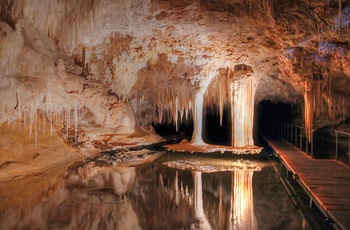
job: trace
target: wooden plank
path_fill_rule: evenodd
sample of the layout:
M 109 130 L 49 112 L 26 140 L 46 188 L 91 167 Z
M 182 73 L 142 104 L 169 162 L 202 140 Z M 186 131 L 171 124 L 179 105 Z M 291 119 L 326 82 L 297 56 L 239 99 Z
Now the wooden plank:
M 302 183 L 307 191 L 323 208 L 338 225 L 341 229 L 350 229 L 350 168 L 342 163 L 332 160 L 313 159 L 305 153 L 283 140 L 267 140 L 269 144 L 277 153 L 292 173 L 297 174 L 300 182 Z

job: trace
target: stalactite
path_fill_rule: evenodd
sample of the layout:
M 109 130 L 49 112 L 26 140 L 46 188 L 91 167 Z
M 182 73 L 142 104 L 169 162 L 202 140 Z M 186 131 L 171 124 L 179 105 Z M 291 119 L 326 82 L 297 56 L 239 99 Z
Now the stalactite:
M 231 74 L 232 76 L 232 71 L 229 67 L 225 69 L 219 69 L 217 75 L 213 80 L 209 86 L 205 94 L 206 110 L 210 110 L 214 113 L 215 112 L 217 106 L 219 109 L 220 125 L 222 125 L 223 117 L 223 113 L 225 106 L 227 106 L 229 101 L 228 98 L 229 98 L 228 93 L 229 95 L 229 82 L 228 84 Z
M 305 113 L 304 116 L 306 132 L 306 136 L 309 142 L 312 140 L 313 121 L 314 119 L 314 103 L 313 105 L 314 99 L 314 84 L 313 80 L 306 80 L 304 84 L 304 108 L 305 106 L 304 113 Z
M 344 119 L 347 114 L 347 110 L 343 108 L 347 108 L 348 104 L 346 103 L 347 95 L 336 92 L 332 89 L 332 80 L 331 76 L 324 76 L 324 78 L 316 81 L 311 81 L 314 83 L 306 83 L 305 89 L 310 91 L 313 94 L 312 111 L 311 111 L 314 115 L 314 119 L 329 119 L 334 120 L 338 119 L 342 117 Z M 312 115 L 307 115 L 309 116 L 305 116 L 305 120 L 310 118 L 306 118 Z M 310 98 L 311 100 L 311 95 Z
M 91 28 L 96 28 L 98 25 L 97 21 L 101 18 L 101 13 L 103 13 L 100 8 L 103 7 L 103 0 L 90 0 L 86 1 L 82 0 L 73 1 L 54 1 L 46 0 L 38 2 L 39 1 L 27 1 L 14 1 L 10 13 L 13 18 L 17 18 L 18 15 L 23 15 L 45 34 L 49 35 L 50 38 L 54 39 L 59 37 L 67 42 L 76 41 L 75 45 L 79 44 L 83 38 L 79 34 L 90 34 Z M 96 20 L 91 20 L 92 17 Z M 114 9 L 112 6 L 111 11 Z
M 183 121 L 183 117 L 188 118 L 188 113 L 191 109 L 191 102 L 190 98 L 192 97 L 192 86 L 187 85 L 185 81 L 181 80 L 179 81 L 174 81 L 168 84 L 166 88 L 162 88 L 158 90 L 157 95 L 154 99 L 157 109 L 157 113 L 159 115 L 155 118 L 155 122 L 169 124 L 173 122 L 176 127 L 177 132 L 179 127 L 179 122 Z

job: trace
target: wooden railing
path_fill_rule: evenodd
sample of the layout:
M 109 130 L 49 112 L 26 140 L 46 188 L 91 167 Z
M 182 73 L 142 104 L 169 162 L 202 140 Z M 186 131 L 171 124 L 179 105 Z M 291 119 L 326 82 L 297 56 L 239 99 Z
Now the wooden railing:
M 338 139 L 340 136 L 347 136 L 348 138 L 348 152 L 345 154 L 347 154 L 349 159 L 348 164 L 350 167 L 350 133 L 337 130 L 335 130 L 336 140 L 336 146 L 335 155 L 335 159 L 338 160 L 338 149 L 339 151 L 338 143 L 339 142 Z
M 314 157 L 314 138 L 315 130 L 311 130 L 311 137 L 307 138 L 308 129 L 304 127 L 288 123 L 278 122 L 278 132 L 279 136 L 298 148 L 306 153 L 312 157 Z M 350 133 L 338 130 L 334 130 L 335 136 L 335 143 L 333 139 L 329 140 L 329 143 L 333 143 L 329 146 L 335 145 L 335 153 L 333 152 L 332 158 L 338 161 L 340 161 L 350 166 Z M 340 145 L 340 139 L 343 138 L 347 138 L 348 147 L 344 145 L 344 139 L 342 141 L 343 145 Z M 317 151 L 322 151 L 318 146 Z M 349 158 L 347 160 L 344 154 Z M 343 156 L 341 160 L 339 156 Z
M 307 128 L 296 125 L 293 124 L 280 122 L 279 124 L 278 122 L 279 130 L 279 136 L 298 148 L 306 153 L 312 157 L 313 157 L 314 145 L 314 137 L 313 139 L 314 130 L 311 130 L 311 137 L 307 139 L 307 134 L 309 131 Z

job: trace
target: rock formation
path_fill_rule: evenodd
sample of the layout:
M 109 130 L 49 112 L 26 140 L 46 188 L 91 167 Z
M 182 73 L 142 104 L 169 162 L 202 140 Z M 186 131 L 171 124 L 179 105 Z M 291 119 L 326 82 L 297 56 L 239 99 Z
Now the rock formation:
M 183 0 L 179 1 L 145 0 L 116 1 L 104 0 L 53 1 L 49 0 L 34 1 L 4 0 L 0 4 L 1 15 L 0 34 L 0 98 L 1 112 L 0 123 L 15 123 L 18 128 L 27 126 L 31 135 L 36 136 L 41 125 L 52 132 L 58 129 L 63 137 L 84 148 L 112 149 L 122 145 L 156 142 L 161 139 L 153 132 L 152 123 L 168 123 L 179 127 L 183 119 L 191 115 L 195 126 L 192 142 L 201 143 L 201 119 L 203 110 L 216 112 L 222 120 L 223 108 L 231 108 L 232 128 L 232 147 L 253 146 L 253 127 L 254 105 L 263 100 L 289 103 L 304 108 L 303 124 L 311 129 L 344 121 L 349 117 L 350 69 L 350 29 L 350 6 L 347 0 L 297 0 L 293 1 L 275 0 Z

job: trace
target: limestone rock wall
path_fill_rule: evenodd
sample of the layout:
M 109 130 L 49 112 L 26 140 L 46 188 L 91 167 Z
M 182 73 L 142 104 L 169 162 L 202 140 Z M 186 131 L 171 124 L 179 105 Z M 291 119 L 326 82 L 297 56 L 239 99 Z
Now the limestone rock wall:
M 0 96 L 1 114 L 0 123 L 14 124 L 14 128 L 19 129 L 29 127 L 29 133 L 37 147 L 37 132 L 43 132 L 48 129 L 50 133 L 59 132 L 66 139 L 83 148 L 114 148 L 127 144 L 135 144 L 145 142 L 153 142 L 161 139 L 149 131 L 143 130 L 135 119 L 134 114 L 129 102 L 120 99 L 108 91 L 101 82 L 86 75 L 83 69 L 73 63 L 56 45 L 51 39 L 41 33 L 23 18 L 18 18 L 14 31 L 7 23 L 2 22 L 0 29 L 1 33 L 0 48 L 1 61 L 0 72 Z

